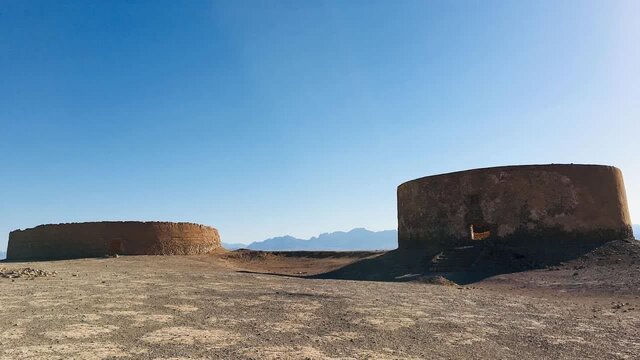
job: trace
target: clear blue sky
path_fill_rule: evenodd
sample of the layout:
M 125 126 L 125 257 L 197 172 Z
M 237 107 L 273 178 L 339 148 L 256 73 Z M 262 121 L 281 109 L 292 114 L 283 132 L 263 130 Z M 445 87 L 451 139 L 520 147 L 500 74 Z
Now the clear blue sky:
M 484 166 L 536 163 L 596 163 L 618 165 L 624 172 L 632 215 L 640 218 L 640 2 L 636 1 L 227 1 L 0 1 L 0 245 L 6 244 L 9 230 L 47 223 L 124 219 L 190 221 L 217 226 L 226 242 L 249 242 L 283 234 L 306 237 L 327 231 L 364 227 L 376 230 L 396 228 L 396 186 L 406 180 L 427 175 Z

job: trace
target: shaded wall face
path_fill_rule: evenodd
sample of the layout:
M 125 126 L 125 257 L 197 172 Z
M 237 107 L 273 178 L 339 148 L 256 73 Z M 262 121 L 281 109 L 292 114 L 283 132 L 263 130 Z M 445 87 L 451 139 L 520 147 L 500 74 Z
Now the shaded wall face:
M 550 165 L 487 169 L 482 169 L 418 179 L 401 185 L 398 190 L 399 247 L 427 247 L 440 248 L 471 240 L 472 227 L 482 238 L 491 239 L 561 237 L 589 236 L 603 241 L 630 237 L 630 221 L 621 173 L 618 169 L 606 166 Z
M 207 253 L 221 247 L 220 239 L 216 229 L 202 225 L 186 223 L 146 222 L 98 222 L 92 223 L 45 225 L 21 231 L 15 231 L 10 233 L 7 257 L 10 260 L 49 259 L 61 259 L 104 256 L 110 254 L 137 255 L 167 255 L 178 254 L 182 255 Z

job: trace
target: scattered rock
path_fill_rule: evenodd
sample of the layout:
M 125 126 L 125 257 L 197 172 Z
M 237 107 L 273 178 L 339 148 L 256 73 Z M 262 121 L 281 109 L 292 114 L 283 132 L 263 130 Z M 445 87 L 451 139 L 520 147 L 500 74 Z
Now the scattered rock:
M 18 268 L 14 269 L 6 268 L 0 268 L 0 278 L 6 278 L 10 279 L 19 278 L 33 279 L 37 277 L 48 277 L 57 275 L 57 272 L 48 272 L 43 270 L 26 267 L 27 268 Z

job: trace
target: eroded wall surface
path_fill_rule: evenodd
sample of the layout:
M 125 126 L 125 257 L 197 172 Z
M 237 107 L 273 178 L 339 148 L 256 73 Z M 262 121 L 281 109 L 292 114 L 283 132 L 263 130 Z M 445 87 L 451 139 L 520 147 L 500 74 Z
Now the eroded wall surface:
M 110 254 L 135 255 L 182 255 L 207 253 L 221 247 L 218 231 L 214 228 L 203 225 L 188 223 L 154 222 L 91 222 L 83 223 L 44 225 L 24 230 L 17 230 L 10 233 L 7 255 L 8 260 L 30 260 L 61 259 L 104 256 Z
M 479 169 L 426 177 L 407 182 L 399 186 L 397 191 L 398 203 L 399 248 L 424 247 L 434 251 L 471 241 L 470 228 L 473 224 L 477 231 L 490 231 L 489 241 L 510 241 L 520 247 L 538 247 L 538 251 L 545 251 L 564 241 L 568 242 L 559 246 L 579 246 L 580 242 L 599 242 L 632 237 L 631 226 L 623 180 L 621 171 L 615 167 L 591 165 L 530 165 Z

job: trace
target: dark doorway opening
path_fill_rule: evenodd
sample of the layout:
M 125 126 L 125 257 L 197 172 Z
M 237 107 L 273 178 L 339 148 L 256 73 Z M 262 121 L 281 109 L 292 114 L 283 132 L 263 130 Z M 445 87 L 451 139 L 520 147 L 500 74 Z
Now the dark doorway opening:
M 491 235 L 491 231 L 489 227 L 480 225 L 471 224 L 470 227 L 470 234 L 471 240 L 484 240 L 490 237 Z

